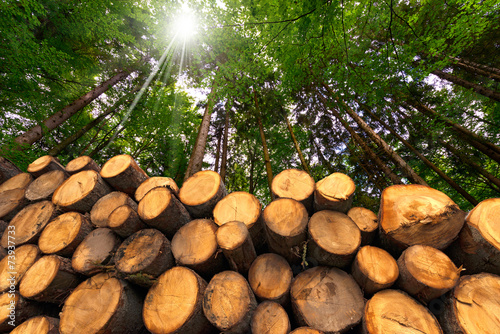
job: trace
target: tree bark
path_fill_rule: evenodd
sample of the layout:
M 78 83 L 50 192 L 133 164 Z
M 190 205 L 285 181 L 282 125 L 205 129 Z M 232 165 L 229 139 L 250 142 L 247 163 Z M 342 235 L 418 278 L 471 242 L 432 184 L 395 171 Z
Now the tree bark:
M 59 126 L 72 116 L 89 104 L 95 99 L 119 82 L 128 77 L 132 73 L 129 71 L 120 71 L 120 72 L 92 90 L 71 103 L 59 111 L 55 113 L 43 121 L 41 125 L 37 125 L 26 131 L 26 132 L 15 138 L 15 142 L 19 145 L 18 149 L 26 145 L 30 145 L 39 140 L 43 137 L 45 133 L 49 132 Z
M 222 150 L 222 156 L 220 166 L 220 173 L 222 181 L 225 182 L 227 164 L 228 142 L 229 119 L 229 112 L 230 110 L 226 108 L 225 121 Z
M 481 69 L 488 72 L 493 73 L 499 76 L 500 76 L 500 69 L 481 64 L 476 63 L 469 60 L 462 59 L 454 57 L 450 58 L 458 62 L 460 62 L 473 67 L 476 68 Z
M 500 92 L 495 91 L 484 87 L 453 75 L 439 70 L 435 70 L 431 73 L 441 78 L 448 81 L 463 87 L 467 89 L 470 89 L 478 94 L 482 95 L 498 102 L 500 102 Z
M 254 91 L 254 99 L 257 112 L 256 116 L 263 148 L 264 156 L 265 163 L 267 176 L 268 184 L 271 200 L 274 200 L 274 196 L 272 190 L 272 185 L 273 175 L 272 170 L 269 153 L 266 141 L 266 139 L 260 114 L 260 109 L 258 104 L 257 97 L 256 93 Z
M 493 71 L 489 71 L 480 67 L 477 66 L 481 64 L 477 64 L 472 62 L 466 62 L 457 58 L 453 58 L 458 61 L 457 62 L 453 64 L 452 65 L 452 66 L 457 67 L 466 71 L 470 73 L 486 77 L 492 79 L 496 81 L 500 81 L 500 70 L 498 74 Z
M 4 157 L 0 157 L 0 184 L 6 181 L 12 177 L 18 174 L 22 173 L 22 171 L 10 161 Z
M 216 131 L 217 143 L 216 149 L 215 160 L 214 171 L 218 173 L 219 173 L 220 165 L 221 148 L 223 133 L 219 127 Z
M 310 171 L 308 166 L 305 160 L 301 150 L 298 142 L 295 136 L 292 128 L 287 116 L 285 114 L 284 116 L 288 130 L 290 134 L 296 150 L 299 156 L 299 158 L 301 162 L 302 168 L 310 175 Z

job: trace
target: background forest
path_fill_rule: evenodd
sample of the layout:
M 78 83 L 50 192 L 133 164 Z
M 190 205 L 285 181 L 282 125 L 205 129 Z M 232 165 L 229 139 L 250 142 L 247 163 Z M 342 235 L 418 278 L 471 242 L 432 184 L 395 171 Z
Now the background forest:
M 354 206 L 363 206 L 376 211 L 381 190 L 392 184 L 410 183 L 427 184 L 448 194 L 465 211 L 483 199 L 500 196 L 500 4 L 498 0 L 471 1 L 441 0 L 294 1 L 264 0 L 135 1 L 9 0 L 0 2 L 0 153 L 23 169 L 36 158 L 48 154 L 57 156 L 63 164 L 81 155 L 89 155 L 101 165 L 114 155 L 129 153 L 150 176 L 170 176 L 180 185 L 186 177 L 201 169 L 214 169 L 222 175 L 229 191 L 243 190 L 254 194 L 265 204 L 270 203 L 269 183 L 273 176 L 287 168 L 307 169 L 316 181 L 333 172 L 349 174 L 357 186 Z M 192 31 L 185 15 L 192 16 L 196 30 Z

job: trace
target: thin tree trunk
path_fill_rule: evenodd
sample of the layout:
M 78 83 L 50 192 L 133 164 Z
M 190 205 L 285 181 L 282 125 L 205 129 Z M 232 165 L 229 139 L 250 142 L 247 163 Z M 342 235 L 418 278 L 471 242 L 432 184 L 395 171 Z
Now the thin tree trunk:
M 440 70 L 435 70 L 431 73 L 441 78 L 448 81 L 463 87 L 467 89 L 470 89 L 479 94 L 494 100 L 500 102 L 500 92 L 495 91 L 484 87 L 466 80 Z
M 369 147 L 366 143 L 349 125 L 341 116 L 339 112 L 332 108 L 330 109 L 327 108 L 328 103 L 324 97 L 318 89 L 318 94 L 323 103 L 325 110 L 329 110 L 342 124 L 347 131 L 351 134 L 351 136 L 357 143 L 363 149 L 370 159 L 374 161 L 377 165 L 391 181 L 394 184 L 403 184 L 400 178 L 395 174 L 392 171 Z
M 226 175 L 227 160 L 228 144 L 228 133 L 229 127 L 230 107 L 229 109 L 226 105 L 225 123 L 223 139 L 222 152 L 221 165 L 220 172 L 221 178 L 224 182 Z
M 218 173 L 219 172 L 219 168 L 220 156 L 221 145 L 223 134 L 222 129 L 218 128 L 216 132 L 217 140 L 216 152 L 215 161 L 214 171 Z
M 305 160 L 301 150 L 298 142 L 293 132 L 293 130 L 287 116 L 285 114 L 284 116 L 288 130 L 290 134 L 296 150 L 299 156 L 299 158 L 301 162 L 302 168 L 310 175 L 310 171 L 308 166 Z
M 319 146 L 316 142 L 314 138 L 311 135 L 310 140 L 312 144 L 315 148 L 318 155 L 320 162 L 321 160 L 322 165 L 326 167 L 330 174 L 335 172 L 335 170 L 328 160 L 325 158 Z
M 119 82 L 123 80 L 130 75 L 131 71 L 122 71 L 84 95 L 43 121 L 41 125 L 36 125 L 19 136 L 15 138 L 15 142 L 19 144 L 18 149 L 26 145 L 30 145 L 39 140 L 47 133 L 59 126 L 76 113 L 81 110 L 95 99 Z
M 424 164 L 435 172 L 468 201 L 475 206 L 479 203 L 477 200 L 461 187 L 447 175 L 442 171 L 435 165 L 424 156 L 414 147 L 408 142 L 389 126 L 379 118 L 367 107 L 356 101 L 370 116 L 373 119 L 377 121 L 392 134 L 397 138 L 421 160 Z
M 254 99 L 256 110 L 256 118 L 258 123 L 260 135 L 262 143 L 264 154 L 264 159 L 265 163 L 269 189 L 270 193 L 271 200 L 274 200 L 274 195 L 272 189 L 272 184 L 273 176 L 269 153 L 267 148 L 266 139 L 260 114 L 260 109 L 258 103 L 256 92 L 254 90 Z
M 250 161 L 250 167 L 249 186 L 249 192 L 250 194 L 254 194 L 255 188 L 254 174 L 256 158 L 256 153 L 252 150 L 251 154 L 249 149 Z
M 492 79 L 496 81 L 500 81 L 500 74 L 497 74 L 493 72 L 489 72 L 475 66 L 464 63 L 464 62 L 460 60 L 453 64 L 453 66 L 464 70 L 468 72 L 473 74 L 483 76 Z
M 494 74 L 499 77 L 500 77 L 500 69 L 477 63 L 471 61 L 454 57 L 450 58 L 460 63 L 462 63 L 477 69 L 480 69 L 489 73 Z
M 119 133 L 123 131 L 125 127 L 120 128 L 115 135 L 115 136 L 112 135 L 108 137 L 108 135 L 112 133 L 119 125 L 119 123 L 114 127 L 105 135 L 100 144 L 97 145 L 94 149 L 88 156 L 92 158 L 96 154 L 108 145 L 113 139 L 117 137 Z
M 367 162 L 365 158 L 357 155 L 349 146 L 348 143 L 346 146 L 348 150 L 353 157 L 357 156 L 359 160 L 359 164 L 368 176 L 368 178 L 367 182 L 371 182 L 372 178 L 373 179 L 373 183 L 381 192 L 383 189 L 377 182 L 375 173 L 371 172 L 367 166 Z M 353 138 L 351 136 L 352 142 L 354 142 Z
M 322 83 L 323 86 L 339 104 L 343 106 L 346 111 L 354 120 L 383 151 L 398 165 L 406 176 L 414 183 L 428 186 L 427 183 L 414 171 L 412 167 L 393 150 L 371 127 L 366 123 L 362 119 L 359 115 L 355 112 L 343 101 L 338 98 L 333 92 L 329 86 L 324 83 Z

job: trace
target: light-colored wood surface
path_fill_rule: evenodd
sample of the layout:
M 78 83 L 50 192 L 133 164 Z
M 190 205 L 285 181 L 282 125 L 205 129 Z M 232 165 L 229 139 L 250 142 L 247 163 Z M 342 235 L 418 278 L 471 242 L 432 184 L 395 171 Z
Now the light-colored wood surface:
M 25 195 L 26 199 L 30 201 L 50 200 L 54 192 L 67 178 L 67 173 L 63 171 L 59 170 L 53 170 L 55 171 L 50 171 L 40 176 L 36 179 L 27 187 Z
M 31 182 L 33 181 L 33 177 L 30 174 L 26 173 L 20 173 L 10 178 L 6 181 L 0 184 L 0 193 L 4 191 L 15 189 L 26 189 Z
M 124 154 L 116 156 L 108 160 L 102 167 L 100 174 L 114 189 L 125 193 L 131 196 L 133 196 L 138 187 L 149 177 L 138 165 L 134 159 L 129 155 Z
M 368 209 L 360 207 L 352 207 L 346 214 L 353 220 L 360 230 L 362 239 L 361 241 L 361 245 L 366 245 L 371 243 L 378 230 L 379 225 L 377 215 L 372 211 Z
M 59 334 L 59 319 L 51 317 L 45 316 L 39 316 L 28 319 L 24 322 L 14 329 L 10 334 Z
M 135 201 L 140 202 L 147 192 L 156 187 L 162 186 L 168 188 L 176 194 L 178 194 L 179 190 L 178 186 L 172 178 L 168 177 L 152 177 L 147 179 L 143 182 L 141 184 L 137 189 L 135 193 Z
M 23 297 L 16 291 L 12 293 L 6 292 L 0 295 L 0 332 L 10 332 L 13 328 L 12 324 L 8 323 L 13 320 L 16 327 L 29 318 L 35 316 L 40 315 L 44 312 L 49 312 L 50 307 L 43 307 L 38 303 L 28 300 Z M 15 311 L 11 318 L 12 303 L 14 305 Z
M 288 169 L 282 171 L 274 177 L 271 185 L 273 194 L 274 194 L 275 198 L 291 198 L 302 203 L 311 214 L 313 207 L 314 192 L 316 185 L 314 180 L 306 171 L 295 169 Z
M 137 203 L 125 193 L 118 191 L 114 191 L 102 197 L 94 204 L 90 213 L 90 217 L 93 224 L 98 227 L 108 227 L 108 218 L 112 211 L 120 206 L 124 205 L 128 205 L 137 210 Z
M 308 327 L 300 327 L 291 332 L 290 334 L 324 334 L 324 332 L 319 331 L 315 329 Z
M 36 178 L 50 171 L 55 170 L 60 170 L 65 172 L 65 168 L 59 163 L 57 159 L 51 156 L 47 155 L 39 158 L 34 161 L 28 165 L 27 170 L 30 173 Z
M 144 223 L 143 223 L 135 209 L 129 205 L 125 204 L 125 205 L 120 206 L 113 210 L 108 217 L 107 223 L 108 227 L 123 238 L 125 238 L 142 229 L 148 228 Z
M 0 192 L 0 218 L 7 220 L 13 219 L 15 215 L 25 207 L 29 202 L 25 200 L 25 189 L 19 188 L 11 189 Z
M 252 263 L 255 259 L 257 255 L 247 227 L 243 222 L 237 221 L 231 221 L 233 222 L 228 222 L 218 228 L 216 234 L 217 244 L 222 250 L 228 262 L 231 269 L 240 273 L 246 275 Z
M 252 318 L 251 325 L 252 333 L 275 334 L 288 334 L 291 329 L 290 321 L 288 315 L 284 309 L 281 305 L 275 302 L 269 301 L 265 301 L 259 304 L 256 309 Z
M 26 244 L 16 248 L 13 255 L 4 257 L 0 262 L 0 294 L 10 289 L 10 286 L 13 284 L 17 286 L 22 279 L 27 270 L 40 258 L 40 250 L 36 245 Z
M 352 179 L 348 176 L 342 173 L 333 173 L 326 177 L 316 183 L 316 188 L 314 194 L 314 211 L 328 210 L 332 210 L 345 213 L 351 208 L 355 190 L 355 185 Z
M 93 159 L 87 156 L 80 156 L 70 161 L 66 166 L 66 171 L 70 174 L 75 174 L 81 171 L 86 170 L 93 170 L 99 173 L 101 169 Z

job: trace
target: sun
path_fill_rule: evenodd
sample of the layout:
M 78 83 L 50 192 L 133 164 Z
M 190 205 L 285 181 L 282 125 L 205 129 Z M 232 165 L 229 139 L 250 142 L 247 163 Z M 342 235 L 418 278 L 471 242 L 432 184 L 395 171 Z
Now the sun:
M 184 4 L 181 11 L 178 15 L 175 20 L 174 27 L 175 34 L 182 39 L 187 40 L 194 36 L 196 34 L 197 26 L 196 18 L 194 14 L 190 8 L 185 5 Z

